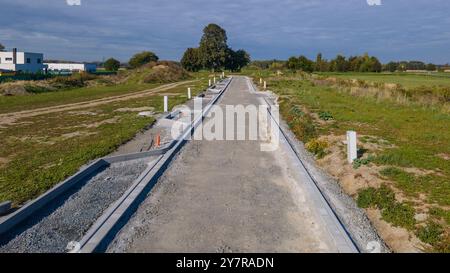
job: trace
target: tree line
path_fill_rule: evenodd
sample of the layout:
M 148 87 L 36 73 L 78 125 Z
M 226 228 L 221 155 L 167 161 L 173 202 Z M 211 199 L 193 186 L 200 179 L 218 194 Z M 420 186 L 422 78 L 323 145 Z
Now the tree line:
M 203 30 L 203 34 L 198 48 L 188 48 L 183 55 L 181 62 L 182 67 L 189 71 L 198 71 L 202 69 L 208 69 L 216 71 L 227 70 L 236 71 L 240 71 L 242 68 L 250 63 L 250 56 L 246 51 L 242 49 L 235 51 L 227 45 L 227 35 L 225 30 L 216 24 L 208 24 Z
M 294 56 L 285 61 L 276 60 L 254 61 L 250 65 L 262 69 L 278 69 L 285 68 L 293 70 L 301 70 L 307 72 L 376 72 L 387 71 L 394 72 L 398 71 L 400 72 L 410 70 L 419 70 L 436 71 L 446 66 L 441 66 L 430 63 L 427 64 L 420 61 L 407 61 L 391 62 L 384 64 L 381 63 L 377 57 L 366 54 L 359 56 L 354 56 L 346 57 L 342 55 L 338 55 L 333 59 L 330 60 L 324 59 L 320 52 L 317 56 L 315 61 L 308 59 L 306 56 L 302 55 L 298 57 Z

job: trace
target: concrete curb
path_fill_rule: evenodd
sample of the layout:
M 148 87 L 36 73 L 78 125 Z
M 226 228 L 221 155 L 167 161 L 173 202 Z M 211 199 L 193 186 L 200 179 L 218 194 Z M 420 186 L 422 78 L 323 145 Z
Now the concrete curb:
M 31 201 L 16 211 L 4 217 L 0 220 L 0 234 L 4 234 L 25 220 L 30 216 L 59 196 L 76 185 L 85 178 L 94 173 L 99 169 L 114 163 L 147 157 L 155 156 L 164 154 L 171 150 L 177 143 L 177 140 L 172 140 L 171 142 L 162 148 L 144 152 L 115 156 L 99 158 L 72 176 L 61 182 L 37 198 Z M 168 114 L 164 118 L 172 119 L 180 114 L 180 110 L 176 110 Z M 226 85 L 228 87 L 228 86 L 231 81 Z
M 124 218 L 131 215 L 145 196 L 153 187 L 177 153 L 187 141 L 186 139 L 188 135 L 192 134 L 201 123 L 212 107 L 225 92 L 232 81 L 232 77 L 220 92 L 208 104 L 203 110 L 202 115 L 196 118 L 191 124 L 177 139 L 172 141 L 171 148 L 157 159 L 154 163 L 150 165 L 124 194 L 121 198 L 111 205 L 105 212 L 91 227 L 79 243 L 79 249 L 73 252 L 84 253 L 101 252 L 106 249 L 110 241 L 117 233 L 123 223 Z

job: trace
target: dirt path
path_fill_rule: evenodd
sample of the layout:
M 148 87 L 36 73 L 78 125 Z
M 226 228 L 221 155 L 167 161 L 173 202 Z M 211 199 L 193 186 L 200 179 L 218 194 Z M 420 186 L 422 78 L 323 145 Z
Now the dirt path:
M 107 251 L 114 252 L 349 252 L 354 251 L 348 243 L 348 239 L 343 229 L 329 228 L 335 220 L 322 206 L 317 206 L 317 198 L 311 193 L 311 187 L 305 179 L 305 175 L 295 163 L 286 143 L 281 143 L 279 149 L 273 152 L 263 152 L 260 148 L 261 141 L 209 141 L 204 140 L 188 142 L 135 214 L 118 235 Z M 261 102 L 256 95 L 249 92 L 246 79 L 238 76 L 218 104 L 224 109 L 226 105 L 249 104 L 257 105 Z
M 148 96 L 158 92 L 165 91 L 181 85 L 189 83 L 194 81 L 184 81 L 180 82 L 167 84 L 155 88 L 132 93 L 130 94 L 121 95 L 98 99 L 81 102 L 67 104 L 54 106 L 22 111 L 0 114 L 0 125 L 10 125 L 15 123 L 18 119 L 36 116 L 45 114 L 61 112 L 64 111 L 81 109 L 120 101 Z

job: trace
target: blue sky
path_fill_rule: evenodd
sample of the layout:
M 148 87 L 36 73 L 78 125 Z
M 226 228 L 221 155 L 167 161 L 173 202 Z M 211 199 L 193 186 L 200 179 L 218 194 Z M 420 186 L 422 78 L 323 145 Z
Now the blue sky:
M 254 59 L 286 59 L 290 56 L 303 54 L 313 59 L 320 50 L 328 59 L 339 53 L 349 55 L 367 53 L 380 57 L 381 61 L 419 59 L 427 62 L 450 63 L 450 0 L 381 0 L 382 6 L 369 6 L 366 0 L 179 0 L 81 0 L 81 6 L 68 6 L 65 0 L 0 0 L 0 42 L 9 48 L 14 47 L 27 51 L 44 52 L 46 58 L 80 61 L 94 61 L 113 56 L 125 62 L 133 53 L 143 50 L 153 50 L 163 59 L 179 60 L 186 48 L 197 46 L 204 26 L 211 22 L 219 24 L 227 30 L 229 45 L 235 49 L 245 48 Z

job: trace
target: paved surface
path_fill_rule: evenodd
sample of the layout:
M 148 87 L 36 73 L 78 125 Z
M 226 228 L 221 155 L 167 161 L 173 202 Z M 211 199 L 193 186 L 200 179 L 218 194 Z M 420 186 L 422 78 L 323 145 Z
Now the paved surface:
M 122 230 L 109 248 L 109 252 L 345 252 L 351 250 L 344 230 L 330 228 L 336 220 L 317 204 L 317 196 L 313 196 L 310 183 L 305 179 L 305 175 L 294 161 L 292 155 L 284 142 L 275 152 L 261 152 L 259 141 L 203 141 L 188 142 L 129 222 Z M 219 106 L 242 104 L 261 104 L 258 95 L 249 92 L 246 78 L 238 77 L 233 80 L 229 89 L 219 102 Z

